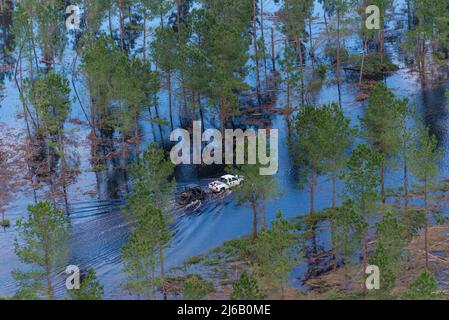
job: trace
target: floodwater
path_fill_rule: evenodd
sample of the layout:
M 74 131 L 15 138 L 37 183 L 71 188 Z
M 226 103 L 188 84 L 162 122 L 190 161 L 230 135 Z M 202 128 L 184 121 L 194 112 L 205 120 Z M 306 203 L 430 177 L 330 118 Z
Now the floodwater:
M 96 271 L 99 279 L 105 287 L 106 299 L 125 299 L 130 297 L 121 286 L 126 278 L 120 258 L 122 245 L 127 241 L 129 229 L 120 212 L 120 208 L 123 203 L 117 188 L 120 182 L 113 172 L 101 173 L 98 178 L 90 171 L 89 164 L 90 149 L 86 137 L 89 132 L 88 126 L 76 126 L 68 124 L 68 128 L 73 127 L 79 130 L 76 134 L 81 142 L 77 149 L 80 159 L 82 172 L 78 177 L 76 184 L 69 187 L 70 216 L 73 229 L 73 235 L 70 245 L 70 263 L 82 267 L 93 267 Z M 246 207 L 239 207 L 230 196 L 222 198 L 210 198 L 198 211 L 190 213 L 175 211 L 175 236 L 166 254 L 167 268 L 179 266 L 188 257 L 205 253 L 226 241 L 249 233 L 251 229 L 251 210 Z M 449 153 L 449 115 L 448 102 L 445 95 L 448 85 L 447 81 L 439 85 L 423 89 L 418 78 L 410 72 L 393 45 L 388 48 L 401 67 L 400 71 L 385 80 L 398 96 L 407 97 L 416 104 L 419 112 L 436 135 L 442 147 Z M 268 207 L 269 219 L 273 220 L 279 208 L 287 218 L 307 214 L 309 207 L 309 196 L 307 191 L 297 189 L 293 176 L 291 163 L 285 143 L 287 135 L 285 120 L 281 117 L 274 117 L 272 127 L 280 130 L 280 168 L 277 177 L 283 195 Z M 14 254 L 13 246 L 14 240 L 18 235 L 13 227 L 5 230 L 0 230 L 0 296 L 12 295 L 17 289 L 10 272 L 15 268 L 25 268 Z M 18 133 L 24 129 L 24 121 L 16 115 L 21 106 L 14 80 L 6 75 L 0 75 L 0 81 L 5 85 L 0 95 L 4 95 L 0 110 L 0 122 Z M 344 111 L 353 121 L 353 126 L 357 125 L 358 117 L 363 115 L 365 102 L 356 102 L 357 90 L 353 84 L 342 85 Z M 6 215 L 14 225 L 17 220 L 27 215 L 26 206 L 34 201 L 31 192 L 20 192 L 9 205 Z M 317 209 L 328 207 L 331 203 L 330 184 L 327 178 L 322 177 L 317 188 Z M 199 179 L 195 177 L 195 170 L 181 170 L 177 178 L 179 187 L 186 184 L 195 183 L 205 186 L 215 177 L 208 179 Z M 338 100 L 337 89 L 334 85 L 325 85 L 317 96 L 317 102 L 321 104 Z M 57 291 L 59 296 L 64 296 L 64 278 L 60 274 L 57 279 Z M 83 119 L 83 115 L 78 105 L 74 103 L 71 118 Z M 400 175 L 395 173 L 388 173 L 388 184 L 397 185 Z M 151 131 L 147 122 L 141 121 L 148 142 L 152 140 Z M 324 232 L 319 239 L 319 245 L 325 247 L 329 245 L 328 236 Z M 444 176 L 448 174 L 448 162 L 446 157 L 441 165 Z M 322 27 L 319 21 L 314 23 L 314 31 Z M 280 108 L 284 99 L 281 94 L 278 101 Z M 2 132 L 0 138 L 11 138 Z M 275 12 L 275 6 L 266 9 Z M 349 49 L 356 44 L 347 43 Z M 404 16 L 398 11 L 398 19 Z M 83 93 L 82 83 L 78 89 Z M 161 101 L 167 98 L 161 94 Z M 81 93 L 84 101 L 88 98 Z M 318 8 L 316 14 L 321 15 Z

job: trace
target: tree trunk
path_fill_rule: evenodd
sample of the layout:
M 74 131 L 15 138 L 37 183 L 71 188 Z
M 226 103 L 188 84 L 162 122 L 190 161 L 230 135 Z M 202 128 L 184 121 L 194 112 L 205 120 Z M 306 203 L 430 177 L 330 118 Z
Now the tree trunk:
M 199 109 L 201 124 L 201 133 L 203 134 L 205 130 L 204 131 L 205 126 L 204 115 L 204 111 L 203 106 L 201 102 L 201 95 L 198 95 L 198 101 Z
M 139 130 L 138 115 L 135 115 L 134 120 L 135 124 L 134 122 L 135 132 L 134 131 L 135 139 L 136 156 L 136 160 L 139 159 L 140 155 L 140 135 Z
M 274 27 L 271 27 L 271 48 L 272 54 L 271 52 L 272 58 L 272 70 L 274 74 L 276 71 L 276 63 L 275 46 L 275 42 Z
M 313 251 L 314 255 L 316 255 L 318 251 L 317 247 L 316 230 L 317 224 L 315 214 L 315 188 L 316 180 L 315 182 L 316 175 L 315 171 L 312 171 L 310 179 L 310 211 L 311 229 L 312 233 Z
M 331 229 L 332 245 L 332 249 L 333 269 L 336 270 L 337 268 L 337 259 L 336 238 L 336 231 L 335 224 L 331 222 Z M 336 173 L 335 171 L 332 175 L 332 213 L 335 217 L 336 213 L 337 204 L 336 187 Z
M 59 141 L 59 145 L 61 156 L 61 179 L 63 190 L 65 209 L 67 215 L 69 212 L 68 198 L 67 187 L 67 183 L 66 179 L 67 177 L 67 169 L 65 153 L 64 147 L 63 136 L 63 135 L 60 128 L 58 134 Z
M 368 230 L 366 230 L 363 238 L 363 250 L 362 265 L 365 271 L 368 261 Z M 366 200 L 362 199 L 362 211 L 366 222 L 368 220 L 366 206 L 365 201 Z
M 253 202 L 252 204 L 253 218 L 252 235 L 252 238 L 254 241 L 257 240 L 258 236 L 258 216 L 257 207 L 257 203 Z
M 125 25 L 124 18 L 124 4 L 123 0 L 120 0 L 119 3 L 119 14 L 120 32 L 120 46 L 122 51 L 125 51 Z
M 165 277 L 164 257 L 164 252 L 163 245 L 161 242 L 159 253 L 160 265 L 160 272 L 161 276 L 162 288 L 163 296 L 165 301 L 168 300 L 168 296 L 166 288 Z
M 408 212 L 408 206 L 409 198 L 408 200 L 409 194 L 409 187 L 408 168 L 408 161 L 406 157 L 404 160 L 404 205 L 405 209 L 404 210 L 406 215 Z
M 315 56 L 313 44 L 313 37 L 312 22 L 312 18 L 311 16 L 309 20 L 308 18 L 309 34 L 309 38 L 310 36 L 309 42 L 310 46 L 309 46 L 311 62 L 312 64 L 312 70 L 315 70 Z
M 264 71 L 265 83 L 267 89 L 268 87 L 268 82 L 267 63 L 266 54 L 265 41 L 264 22 L 264 0 L 261 0 L 260 3 L 260 25 L 261 35 L 263 43 L 263 48 L 262 48 L 264 67 Z
M 386 202 L 386 196 L 385 179 L 385 161 L 382 161 L 381 170 L 381 193 L 382 203 L 385 204 Z
M 315 212 L 315 178 L 316 174 L 315 171 L 312 171 L 310 178 L 309 184 L 310 192 L 310 215 L 313 219 Z
M 341 47 L 340 38 L 341 37 L 340 32 L 340 11 L 337 10 L 337 44 L 336 73 L 337 86 L 338 90 L 339 104 L 341 108 L 342 106 L 342 97 L 341 93 L 340 74 L 340 62 L 341 64 L 340 57 L 340 51 Z
M 428 207 L 428 192 L 427 179 L 425 179 L 424 184 L 424 201 L 425 221 L 425 257 L 426 267 L 428 270 L 430 266 L 429 261 L 429 254 L 428 235 L 429 224 Z
M 52 282 L 51 275 L 51 264 L 49 254 L 49 249 L 47 244 L 45 242 L 44 247 L 44 264 L 46 277 L 47 285 L 47 296 L 49 300 L 53 300 L 54 299 L 54 295 Z
M 262 227 L 266 230 L 268 229 L 267 220 L 267 198 L 265 194 L 263 194 L 262 197 Z
M 327 5 L 325 4 L 327 4 L 327 0 L 324 0 L 323 3 L 323 13 L 325 26 L 326 32 L 328 38 L 329 40 L 330 35 L 328 22 L 327 18 L 326 9 Z
M 127 147 L 126 138 L 124 133 L 122 133 L 122 151 L 123 171 L 123 175 L 126 193 L 129 193 L 129 179 L 127 167 L 127 153 L 126 149 Z
M 256 89 L 257 97 L 259 108 L 261 108 L 260 82 L 260 77 L 259 56 L 258 52 L 257 35 L 257 5 L 256 1 L 258 0 L 253 0 L 253 42 L 254 52 L 255 58 L 254 56 L 256 67 Z
M 364 46 L 363 50 L 361 66 L 360 73 L 359 81 L 359 85 L 361 85 L 363 80 L 363 75 L 365 62 L 365 58 L 367 53 L 367 45 L 368 39 L 365 35 L 364 40 Z
M 145 8 L 144 10 L 144 14 L 143 31 L 144 31 L 143 38 L 143 60 L 145 64 L 147 60 L 147 13 Z
M 108 13 L 108 19 L 109 31 L 111 39 L 113 39 L 113 35 L 112 22 L 112 13 L 111 6 L 109 6 Z
M 171 74 L 171 70 L 168 70 L 168 84 L 169 102 L 169 111 L 171 128 L 172 132 L 174 129 L 173 114 L 172 95 L 172 85 Z
M 303 56 L 302 43 L 300 38 L 298 36 L 297 41 L 299 55 L 300 65 L 300 73 L 301 93 L 301 107 L 303 110 L 305 103 L 305 92 L 304 73 L 304 61 Z

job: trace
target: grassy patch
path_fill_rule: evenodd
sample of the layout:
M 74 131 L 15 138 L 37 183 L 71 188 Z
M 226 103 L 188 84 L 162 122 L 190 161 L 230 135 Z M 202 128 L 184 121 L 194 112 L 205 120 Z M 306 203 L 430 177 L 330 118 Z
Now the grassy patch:
M 0 226 L 2 227 L 6 227 L 4 228 L 10 227 L 11 224 L 9 220 L 7 219 L 0 221 Z
M 191 257 L 186 260 L 186 264 L 189 265 L 196 265 L 202 262 L 203 261 L 203 257 L 199 256 L 195 256 Z

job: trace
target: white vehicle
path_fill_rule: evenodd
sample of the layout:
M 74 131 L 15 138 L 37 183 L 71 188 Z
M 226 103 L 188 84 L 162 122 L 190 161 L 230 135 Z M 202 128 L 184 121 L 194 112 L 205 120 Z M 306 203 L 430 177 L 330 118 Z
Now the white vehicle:
M 212 192 L 216 193 L 220 193 L 228 190 L 234 187 L 238 186 L 242 184 L 244 179 L 242 177 L 231 175 L 225 175 L 220 178 L 220 180 L 216 181 L 215 181 L 209 184 L 209 188 Z

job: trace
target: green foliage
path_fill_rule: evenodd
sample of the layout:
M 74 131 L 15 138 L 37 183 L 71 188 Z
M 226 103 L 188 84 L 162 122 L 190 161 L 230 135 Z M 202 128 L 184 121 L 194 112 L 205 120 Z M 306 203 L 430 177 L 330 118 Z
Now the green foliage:
M 427 217 L 426 213 L 422 210 L 409 210 L 407 214 L 403 217 L 403 222 L 406 226 L 407 230 L 407 239 L 410 239 L 423 229 L 427 223 Z
M 251 246 L 253 242 L 251 238 L 239 238 L 237 239 L 231 240 L 224 243 L 224 247 L 223 248 L 224 254 L 231 258 L 234 258 L 235 260 L 242 259 L 240 260 L 245 260 L 250 258 L 252 254 Z
M 384 156 L 384 161 L 397 154 L 400 146 L 400 138 L 402 134 L 400 125 L 401 117 L 407 107 L 407 100 L 402 100 L 396 99 L 392 91 L 388 89 L 384 83 L 380 82 L 373 89 L 370 96 L 370 101 L 364 117 L 360 119 L 367 140 L 371 143 L 375 150 Z
M 18 298 L 35 298 L 44 296 L 49 299 L 53 299 L 54 295 L 52 279 L 60 270 L 61 265 L 66 262 L 67 254 L 67 242 L 69 238 L 71 230 L 67 216 L 52 203 L 45 201 L 28 207 L 29 215 L 28 219 L 22 219 L 17 222 L 17 227 L 20 235 L 20 239 L 16 239 L 14 246 L 15 252 L 22 263 L 30 265 L 29 271 L 25 271 L 13 270 L 13 276 L 21 288 L 17 295 Z
M 159 90 L 159 77 L 158 73 L 150 71 L 150 65 L 135 58 L 130 58 L 108 39 L 103 36 L 99 38 L 86 41 L 83 55 L 82 68 L 88 79 L 89 88 L 90 94 L 93 99 L 92 107 L 95 113 L 98 117 L 97 124 L 99 127 L 107 132 L 113 132 L 116 128 L 120 129 L 122 133 L 126 134 L 131 132 L 134 134 L 136 129 L 136 120 L 139 114 L 142 110 L 146 100 L 153 95 Z
M 80 289 L 78 290 L 72 290 L 68 293 L 71 300 L 83 301 L 92 300 L 103 300 L 104 288 L 97 279 L 95 271 L 93 268 L 89 268 L 85 276 L 81 278 Z
M 297 1 L 299 0 L 283 0 L 283 11 L 287 14 L 281 15 L 282 19 L 284 31 L 285 35 L 291 39 L 300 39 L 306 36 L 305 31 L 305 24 L 307 19 L 311 17 L 313 9 L 314 4 L 314 0 Z
M 241 273 L 239 281 L 233 283 L 232 288 L 232 292 L 230 298 L 232 300 L 249 300 L 247 301 L 256 300 L 261 300 L 262 296 L 260 293 L 257 281 L 258 280 L 253 277 L 245 270 Z
M 0 220 L 0 226 L 3 227 L 7 228 L 11 226 L 9 225 L 11 224 L 9 220 L 7 219 L 2 219 L 4 220 Z
M 300 188 L 308 178 L 314 180 L 316 175 L 322 172 L 324 168 L 324 161 L 328 155 L 324 146 L 328 146 L 330 142 L 328 138 L 326 129 L 328 117 L 326 108 L 316 108 L 310 105 L 305 105 L 303 110 L 294 118 L 293 123 L 294 130 L 290 142 L 290 149 L 293 155 L 296 164 L 300 169 Z
M 438 146 L 438 141 L 434 135 L 430 134 L 429 129 L 421 125 L 418 125 L 417 129 L 417 146 L 412 154 L 411 169 L 413 174 L 421 183 L 421 189 L 426 189 L 425 192 L 430 191 L 435 186 L 436 182 L 435 180 L 439 174 L 439 163 L 442 158 L 442 151 Z
M 338 259 L 342 259 L 345 265 L 350 265 L 355 254 L 361 250 L 362 246 L 362 242 L 366 230 L 368 226 L 362 213 L 355 209 L 354 202 L 350 200 L 346 200 L 341 207 L 336 208 L 336 212 L 332 217 L 331 221 L 334 227 L 335 232 L 334 237 L 336 253 Z
M 262 230 L 253 246 L 255 258 L 253 262 L 254 274 L 259 282 L 259 286 L 264 293 L 271 294 L 269 293 L 279 294 L 284 298 L 285 289 L 287 284 L 287 280 L 297 261 L 297 257 L 293 253 L 294 246 L 298 244 L 298 237 L 295 232 L 294 228 L 288 221 L 284 219 L 281 212 L 278 212 L 276 221 L 273 222 L 271 230 Z
M 409 285 L 405 294 L 404 298 L 408 300 L 441 300 L 445 298 L 445 294 L 439 289 L 437 280 L 434 274 L 425 268 Z
M 173 237 L 170 229 L 172 218 L 170 214 L 165 212 L 171 192 L 175 183 L 173 179 L 174 167 L 170 160 L 166 158 L 163 151 L 155 144 L 151 144 L 137 163 L 131 169 L 133 188 L 131 194 L 127 197 L 128 207 L 123 209 L 124 214 L 134 226 L 129 242 L 123 246 L 122 255 L 125 265 L 125 270 L 129 276 L 127 287 L 130 292 L 150 299 L 155 298 L 157 288 L 164 287 L 164 266 L 163 255 L 164 249 Z M 158 277 L 154 274 L 158 263 L 160 268 Z
M 156 30 L 156 37 L 154 42 L 152 42 L 153 57 L 156 62 L 161 69 L 167 72 L 175 69 L 177 65 L 179 56 L 178 51 L 178 42 L 177 35 L 171 26 L 167 26 L 165 27 L 161 27 Z
M 199 256 L 193 256 L 191 257 L 186 260 L 186 264 L 191 265 L 196 265 L 200 263 L 203 259 L 203 257 Z
M 58 134 L 60 131 L 63 125 L 67 120 L 71 109 L 70 96 L 70 89 L 68 80 L 57 73 L 51 72 L 43 78 L 36 81 L 33 86 L 31 92 L 31 99 L 39 115 L 43 122 L 43 125 L 49 134 Z
M 357 146 L 348 162 L 347 167 L 341 176 L 341 177 L 345 184 L 346 192 L 347 196 L 353 199 L 356 208 L 364 214 L 374 206 L 376 201 L 379 197 L 377 189 L 380 183 L 379 171 L 382 160 L 382 156 L 376 152 L 366 144 L 362 144 Z
M 294 132 L 293 137 L 290 141 L 290 147 L 297 164 L 301 169 L 302 177 L 312 174 L 319 174 L 328 172 L 335 173 L 344 165 L 346 161 L 348 148 L 352 145 L 355 132 L 350 126 L 350 120 L 344 116 L 343 112 L 336 103 L 332 103 L 321 108 L 316 108 L 307 104 L 294 120 Z
M 183 287 L 183 299 L 188 300 L 201 300 L 205 298 L 208 294 L 214 290 L 213 284 L 200 278 L 198 275 L 193 275 L 188 277 L 184 280 Z
M 160 263 L 158 252 L 160 244 L 158 233 L 160 231 L 155 228 L 160 228 L 158 218 L 161 214 L 160 210 L 154 208 L 149 206 L 141 210 L 138 220 L 138 226 L 135 227 L 127 243 L 123 245 L 122 252 L 122 259 L 124 263 L 124 270 L 128 273 L 129 277 L 126 284 L 127 289 L 132 293 L 137 295 L 149 299 L 155 298 L 157 288 L 159 288 L 161 279 L 155 276 L 156 268 L 159 261 Z
M 365 78 L 372 79 L 381 79 L 385 76 L 395 72 L 399 70 L 399 67 L 392 62 L 388 56 L 383 55 L 375 53 L 371 53 L 365 57 L 363 72 Z M 354 55 L 349 57 L 349 64 L 351 68 L 356 69 L 360 68 L 362 56 L 358 55 Z
M 133 165 L 130 169 L 132 185 L 132 192 L 128 197 L 128 203 L 132 210 L 134 215 L 139 215 L 139 208 L 145 209 L 147 203 L 163 210 L 167 206 L 173 189 L 175 185 L 174 176 L 174 166 L 170 160 L 165 155 L 163 150 L 156 144 L 152 142 L 148 147 L 141 158 L 139 159 L 137 164 Z
M 370 264 L 378 266 L 382 275 L 381 290 L 384 293 L 388 293 L 393 289 L 398 273 L 403 269 L 403 265 L 406 261 L 407 256 L 405 251 L 406 241 L 406 228 L 401 223 L 394 212 L 387 212 L 384 216 L 383 221 L 377 224 L 377 238 L 376 249 L 372 257 L 370 257 Z
M 229 168 L 231 172 L 233 172 L 237 175 L 244 178 L 246 180 L 234 190 L 233 196 L 239 205 L 248 204 L 253 213 L 253 239 L 257 237 L 258 224 L 259 214 L 261 214 L 264 223 L 263 227 L 267 227 L 266 214 L 266 206 L 268 201 L 272 201 L 280 196 L 278 183 L 275 177 L 271 175 L 261 175 L 260 171 L 261 167 L 260 165 L 243 165 L 238 168 Z
M 352 145 L 357 132 L 356 130 L 351 128 L 350 123 L 350 119 L 345 116 L 342 109 L 335 103 L 326 105 L 321 109 L 322 117 L 322 121 L 317 124 L 320 125 L 319 131 L 320 130 L 323 137 L 322 142 L 322 147 L 325 153 L 324 163 L 323 168 L 325 172 L 329 172 L 332 174 L 336 174 L 345 165 L 348 158 L 348 150 Z

